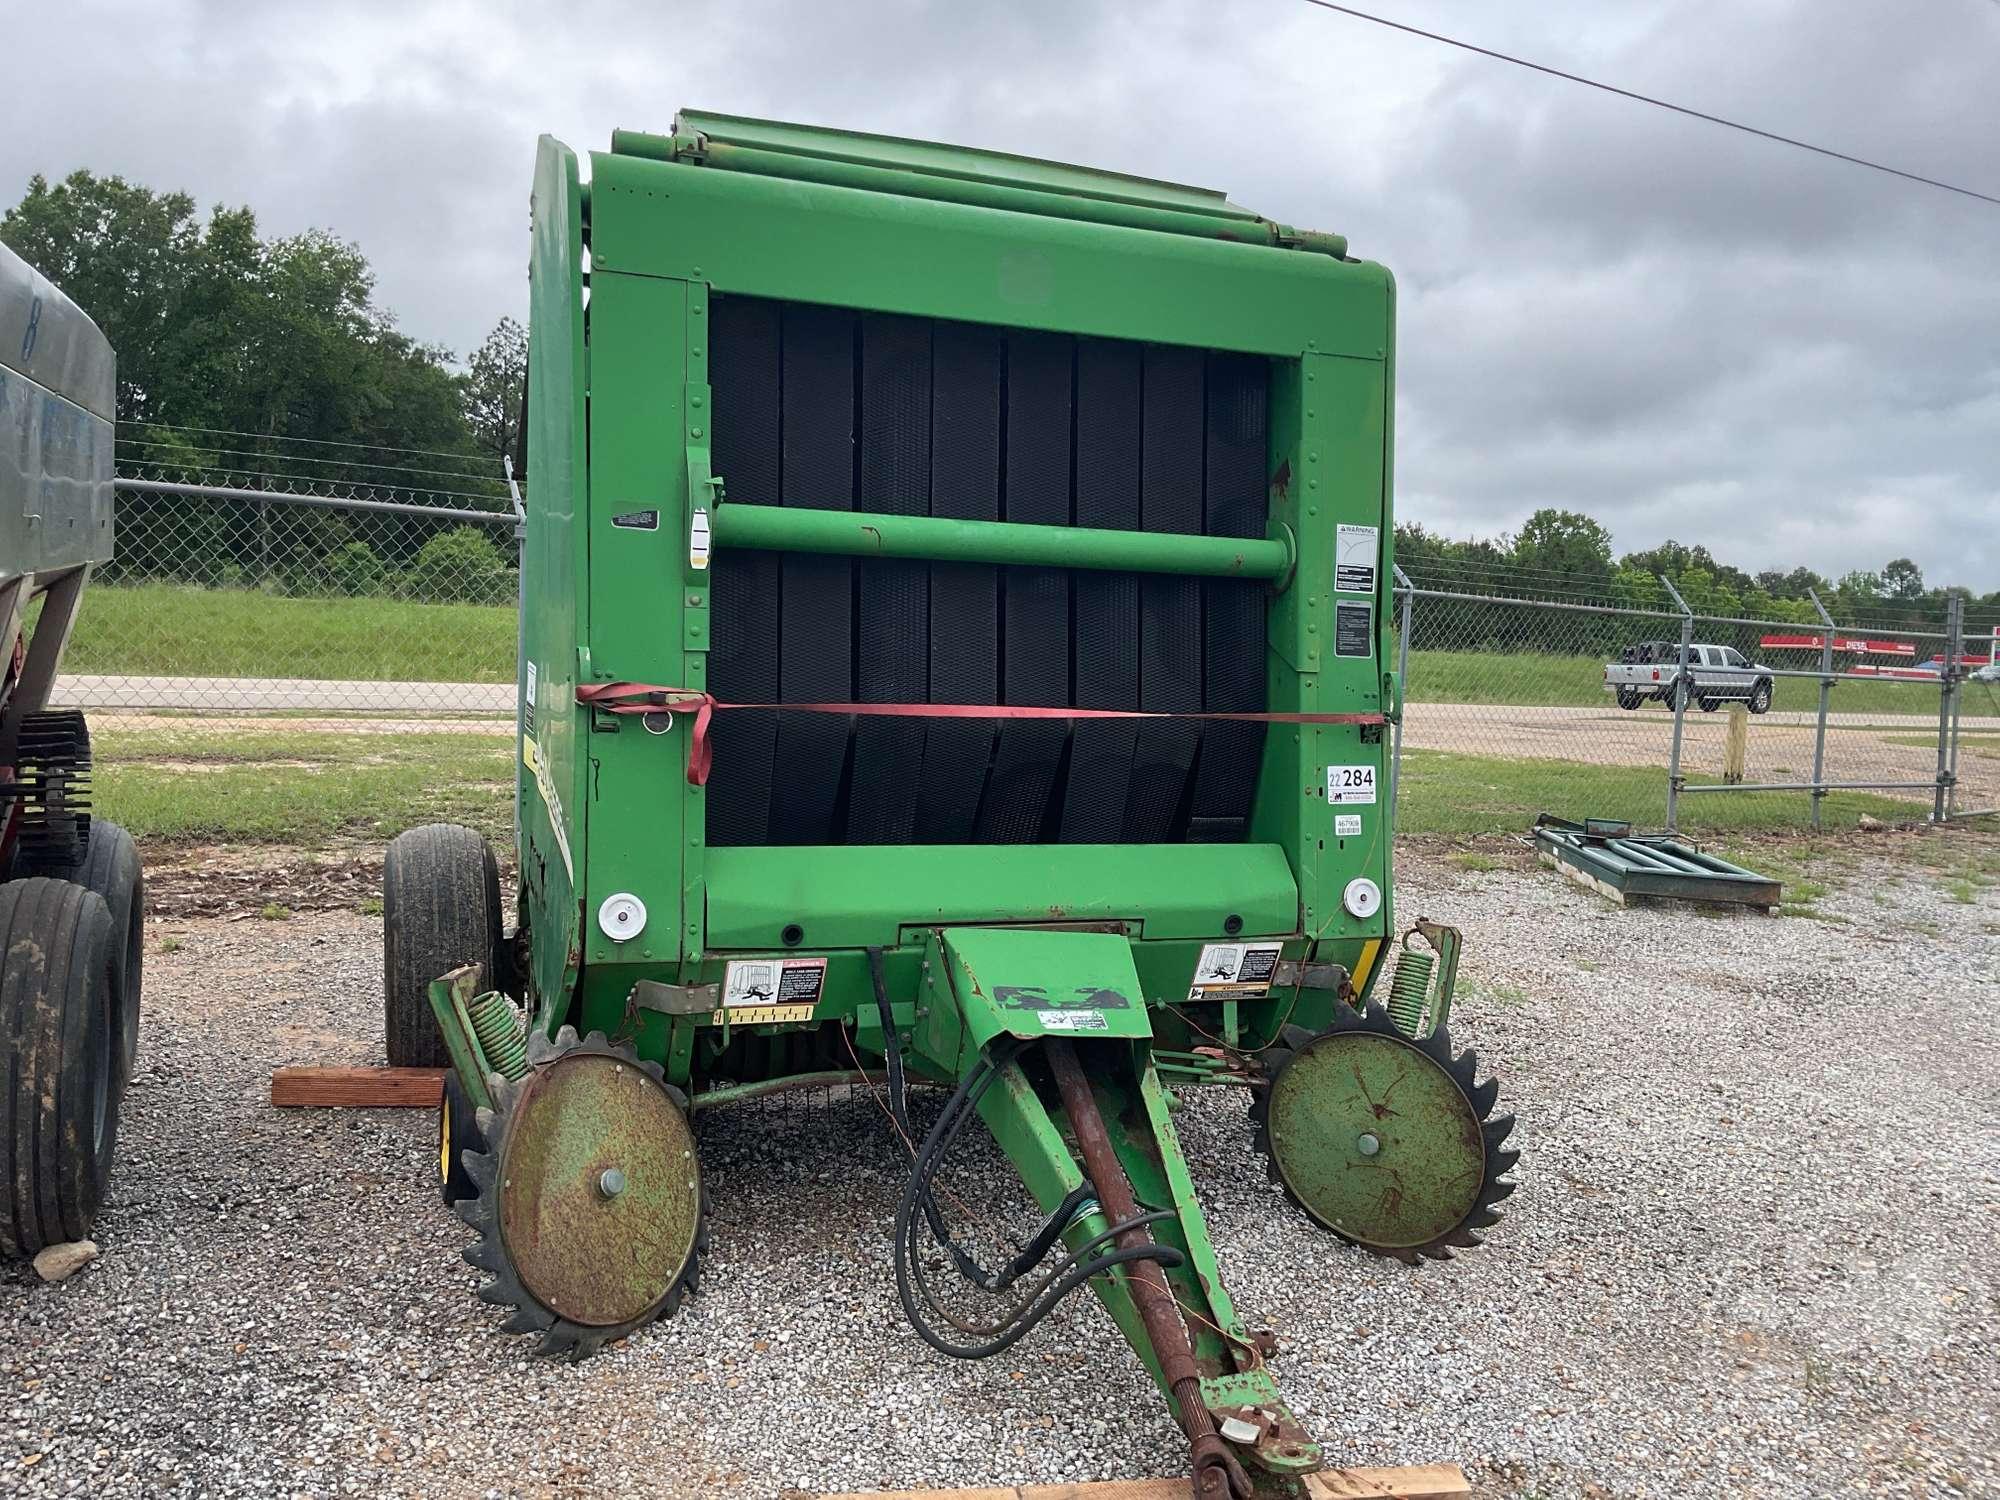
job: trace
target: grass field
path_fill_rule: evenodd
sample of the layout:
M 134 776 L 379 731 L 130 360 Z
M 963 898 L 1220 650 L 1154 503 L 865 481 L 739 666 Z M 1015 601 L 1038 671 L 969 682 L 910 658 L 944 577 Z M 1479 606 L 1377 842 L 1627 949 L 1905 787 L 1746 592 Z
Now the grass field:
M 94 588 L 87 595 L 63 663 L 66 673 L 169 676 L 311 678 L 507 683 L 513 679 L 517 618 L 512 607 L 420 603 L 376 598 L 293 599 L 256 592 L 148 584 Z
M 220 732 L 199 729 L 123 730 L 108 720 L 93 731 L 95 810 L 146 840 L 177 842 L 252 842 L 315 846 L 346 840 L 385 841 L 403 828 L 437 820 L 467 823 L 499 839 L 510 835 L 513 762 L 510 736 L 426 733 L 360 736 L 320 731 Z
M 1398 792 L 1397 832 L 1408 835 L 1467 837 L 1526 832 L 1538 811 L 1552 811 L 1567 817 L 1599 816 L 1628 819 L 1645 828 L 1659 828 L 1665 820 L 1665 774 L 1662 768 L 1600 766 L 1405 749 Z M 1746 792 L 1681 798 L 1677 824 L 1690 833 L 1801 829 L 1809 823 L 1810 801 L 1804 794 Z M 1825 798 L 1821 815 L 1826 829 L 1852 828 L 1864 812 L 1889 822 L 1925 815 L 1927 806 L 1862 793 L 1836 793 Z
M 510 736 L 442 733 L 352 735 L 321 730 L 122 729 L 106 720 L 93 736 L 97 759 L 94 802 L 99 811 L 148 841 L 312 844 L 383 841 L 402 828 L 433 820 L 467 822 L 499 838 L 510 831 L 513 770 Z M 1663 775 L 1655 770 L 1570 765 L 1413 750 L 1404 756 L 1398 826 L 1403 835 L 1465 837 L 1524 833 L 1539 810 L 1621 817 L 1654 827 L 1664 819 Z M 1753 793 L 1683 800 L 1682 825 L 1695 833 L 1799 828 L 1810 806 L 1801 795 Z M 1922 814 L 1918 805 L 1855 793 L 1828 797 L 1824 812 L 1828 828 L 1851 827 L 1864 811 L 1890 822 Z

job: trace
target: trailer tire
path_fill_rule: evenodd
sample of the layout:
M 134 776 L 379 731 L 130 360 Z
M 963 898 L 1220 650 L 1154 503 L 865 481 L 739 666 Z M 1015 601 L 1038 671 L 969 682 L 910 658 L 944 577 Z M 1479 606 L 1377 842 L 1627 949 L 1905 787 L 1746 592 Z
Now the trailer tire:
M 383 886 L 386 1053 L 391 1066 L 444 1067 L 451 1063 L 428 1000 L 430 982 L 467 963 L 481 965 L 488 986 L 504 983 L 498 868 L 489 843 L 476 831 L 456 825 L 432 824 L 405 831 L 393 839 L 385 856 Z
M 1760 715 L 1767 713 L 1772 704 L 1774 689 L 1773 682 L 1769 678 L 1758 680 L 1753 689 L 1747 705 L 1750 713 Z
M 124 1081 L 117 1027 L 118 934 L 104 897 L 68 881 L 35 876 L 0 886 L 0 1255 L 29 1257 L 50 1246 L 89 1238 L 110 1176 Z
M 101 819 L 92 819 L 81 859 L 56 866 L 23 858 L 20 874 L 67 880 L 99 894 L 109 907 L 118 949 L 117 1005 L 121 1048 L 121 1086 L 130 1077 L 136 1062 L 141 1016 L 145 898 L 142 868 L 133 836 L 120 826 Z

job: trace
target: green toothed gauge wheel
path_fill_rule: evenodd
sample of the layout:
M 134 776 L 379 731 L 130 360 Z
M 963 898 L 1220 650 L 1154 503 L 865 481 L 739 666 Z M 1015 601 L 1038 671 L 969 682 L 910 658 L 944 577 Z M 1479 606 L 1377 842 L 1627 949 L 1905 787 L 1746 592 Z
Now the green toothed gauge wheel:
M 1256 1148 L 1267 1157 L 1270 1175 L 1309 1217 L 1353 1245 L 1411 1264 L 1481 1244 L 1480 1233 L 1501 1219 L 1494 1207 L 1517 1186 L 1503 1179 L 1520 1154 L 1504 1148 L 1514 1117 L 1490 1115 L 1499 1093 L 1497 1080 L 1476 1081 L 1477 1055 L 1470 1049 L 1455 1057 L 1444 1029 L 1413 1039 L 1398 1029 L 1381 1007 L 1371 1004 L 1363 1012 L 1340 1006 L 1333 1025 L 1316 1035 L 1290 1025 L 1262 1055 L 1267 1079 L 1251 1110 Z
M 483 1301 L 513 1308 L 507 1331 L 542 1333 L 541 1352 L 578 1359 L 674 1310 L 697 1283 L 700 1251 L 706 1244 L 703 1194 L 684 1095 L 662 1081 L 662 1070 L 594 1032 L 581 1040 L 566 1026 L 552 1043 L 539 1031 L 530 1035 L 528 1075 L 514 1083 L 491 1077 L 496 1109 L 476 1112 L 487 1152 L 463 1151 L 460 1158 L 478 1193 L 453 1206 L 483 1236 L 465 1257 L 493 1278 L 479 1293 Z

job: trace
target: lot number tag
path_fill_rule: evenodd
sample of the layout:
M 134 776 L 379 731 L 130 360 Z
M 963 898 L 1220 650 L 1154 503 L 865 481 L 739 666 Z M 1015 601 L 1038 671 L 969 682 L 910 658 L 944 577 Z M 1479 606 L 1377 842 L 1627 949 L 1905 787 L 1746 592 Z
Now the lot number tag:
M 1368 765 L 1356 766 L 1328 766 L 1327 771 L 1327 801 L 1333 805 L 1373 805 L 1377 802 L 1376 779 L 1376 767 Z

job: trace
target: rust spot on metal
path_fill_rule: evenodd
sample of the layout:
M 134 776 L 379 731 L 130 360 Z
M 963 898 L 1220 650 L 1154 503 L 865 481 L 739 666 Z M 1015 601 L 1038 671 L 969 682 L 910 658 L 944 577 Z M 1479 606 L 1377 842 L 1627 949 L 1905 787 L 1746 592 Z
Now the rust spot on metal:
M 1272 480 L 1272 488 L 1280 501 L 1287 499 L 1291 480 L 1291 471 L 1288 459 L 1282 461 Z

